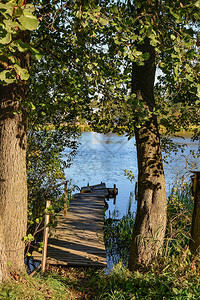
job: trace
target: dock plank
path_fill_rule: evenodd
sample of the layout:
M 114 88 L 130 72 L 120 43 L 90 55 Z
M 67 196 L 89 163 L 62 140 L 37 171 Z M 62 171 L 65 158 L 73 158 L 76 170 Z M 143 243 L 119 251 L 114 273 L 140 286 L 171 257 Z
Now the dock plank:
M 76 194 L 70 203 L 70 207 L 65 218 L 61 212 L 57 228 L 52 232 L 52 236 L 50 237 L 48 242 L 47 259 L 48 264 L 57 265 L 80 266 L 106 267 L 106 254 L 104 242 L 103 228 L 104 224 L 104 215 L 105 195 L 107 195 L 107 189 L 106 189 L 100 185 L 92 189 L 92 193 L 82 193 Z M 41 254 L 34 252 L 33 257 L 37 260 L 41 260 Z

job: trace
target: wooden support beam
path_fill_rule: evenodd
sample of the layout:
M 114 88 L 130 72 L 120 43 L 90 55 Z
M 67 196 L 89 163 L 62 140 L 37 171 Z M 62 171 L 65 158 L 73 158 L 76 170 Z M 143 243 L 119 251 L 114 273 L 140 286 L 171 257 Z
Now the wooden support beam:
M 46 265 L 47 249 L 48 241 L 49 227 L 47 226 L 49 222 L 50 217 L 48 211 L 49 206 L 50 208 L 51 202 L 52 201 L 48 200 L 46 202 L 46 209 L 45 218 L 44 227 L 43 244 L 44 244 L 42 254 L 42 265 L 41 263 L 42 275 L 45 271 Z
M 68 202 L 67 204 L 68 200 L 67 185 L 68 181 L 65 182 L 64 191 L 65 202 L 64 205 L 64 213 L 63 214 L 65 218 L 67 215 L 67 208 Z

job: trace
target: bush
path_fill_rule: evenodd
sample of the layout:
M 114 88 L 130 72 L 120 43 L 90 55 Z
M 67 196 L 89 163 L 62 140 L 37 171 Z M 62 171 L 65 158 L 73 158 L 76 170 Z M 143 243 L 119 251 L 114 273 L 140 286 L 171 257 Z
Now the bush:
M 51 217 L 50 227 L 55 227 L 57 224 L 57 218 L 55 212 L 59 212 L 63 207 L 65 199 L 63 193 L 64 185 L 57 187 L 58 184 L 65 180 L 65 168 L 70 166 L 72 157 L 76 154 L 77 145 L 73 138 L 70 138 L 70 132 L 61 129 L 55 131 L 51 130 L 35 131 L 30 131 L 28 137 L 27 162 L 28 199 L 28 223 L 27 236 L 25 237 L 26 247 L 26 252 L 31 253 L 36 248 L 41 250 L 42 246 L 42 237 L 43 233 L 42 230 L 46 205 L 46 200 L 51 200 L 51 206 L 49 210 Z M 63 152 L 65 149 L 66 157 L 63 158 Z
M 130 273 L 122 266 L 127 265 L 128 253 L 130 246 L 134 221 L 134 216 L 129 214 L 118 221 L 110 219 L 106 220 L 105 235 L 108 252 L 114 262 L 120 261 L 124 262 L 115 266 L 107 277 L 102 277 L 102 282 L 101 286 L 104 286 L 103 296 L 96 299 L 189 299 L 199 299 L 200 291 L 200 257 L 191 255 L 189 248 L 190 232 L 193 204 L 192 188 L 191 184 L 180 181 L 173 186 L 170 196 L 168 197 L 167 214 L 168 217 L 165 241 L 162 254 L 151 264 L 151 268 L 142 273 L 138 272 Z

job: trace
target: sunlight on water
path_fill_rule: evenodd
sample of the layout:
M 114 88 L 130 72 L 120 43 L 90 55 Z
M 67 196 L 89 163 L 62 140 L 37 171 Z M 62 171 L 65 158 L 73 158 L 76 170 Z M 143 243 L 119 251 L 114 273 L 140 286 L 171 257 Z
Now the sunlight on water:
M 81 187 L 88 184 L 93 185 L 97 184 L 101 182 L 105 182 L 107 187 L 112 187 L 116 183 L 119 193 L 117 197 L 116 205 L 113 205 L 113 200 L 109 199 L 109 208 L 106 212 L 106 216 L 113 213 L 114 210 L 118 212 L 118 216 L 121 217 L 126 214 L 128 207 L 128 202 L 130 197 L 133 197 L 132 211 L 136 211 L 136 203 L 134 200 L 134 196 L 135 182 L 131 184 L 124 174 L 125 169 L 131 170 L 137 180 L 137 159 L 135 141 L 133 137 L 129 142 L 126 136 L 118 136 L 114 134 L 102 134 L 91 132 L 84 132 L 79 139 L 80 145 L 76 157 L 74 158 L 72 166 L 66 170 L 66 179 L 72 179 L 72 183 Z M 186 164 L 187 158 L 191 162 L 199 164 L 198 159 L 190 158 L 190 150 L 198 151 L 198 142 L 193 143 L 190 139 L 173 138 L 174 143 L 181 145 L 188 144 L 183 155 L 179 149 L 177 154 L 172 153 L 168 159 L 169 163 L 164 166 L 166 180 L 167 192 L 169 192 L 173 184 L 177 180 L 177 176 L 187 175 Z M 187 167 L 191 169 L 191 165 Z

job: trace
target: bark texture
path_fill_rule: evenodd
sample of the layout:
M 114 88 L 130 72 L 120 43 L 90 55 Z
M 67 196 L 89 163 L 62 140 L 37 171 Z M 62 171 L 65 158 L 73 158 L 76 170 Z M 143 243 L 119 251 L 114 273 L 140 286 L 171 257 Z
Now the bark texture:
M 149 59 L 145 61 L 143 66 L 134 63 L 132 73 L 132 92 L 135 93 L 138 100 L 144 102 L 144 109 L 149 112 L 149 120 L 144 123 L 141 123 L 141 127 L 135 126 L 135 134 L 137 150 L 138 170 L 138 199 L 137 210 L 130 253 L 129 264 L 129 269 L 133 270 L 140 267 L 146 267 L 155 259 L 163 244 L 166 226 L 166 188 L 163 168 L 157 119 L 153 112 L 153 108 L 155 107 L 154 92 L 155 68 L 155 53 L 154 48 L 150 45 L 150 41 L 147 37 L 143 44 L 138 45 L 138 50 L 144 53 L 149 53 Z M 140 121 L 140 117 L 136 118 L 136 122 Z
M 192 217 L 191 232 L 190 249 L 192 254 L 193 253 L 195 255 L 199 253 L 200 253 L 200 173 L 199 171 L 195 171 L 197 172 L 194 172 L 193 189 L 194 197 L 194 204 Z
M 0 277 L 0 281 L 4 279 L 14 270 L 21 271 L 24 267 L 24 244 L 23 239 L 26 234 L 27 222 L 27 194 L 26 171 L 26 141 L 27 115 L 25 110 L 23 107 L 27 91 L 27 84 L 21 81 L 17 84 L 11 84 L 7 86 L 0 86 L 0 222 Z

